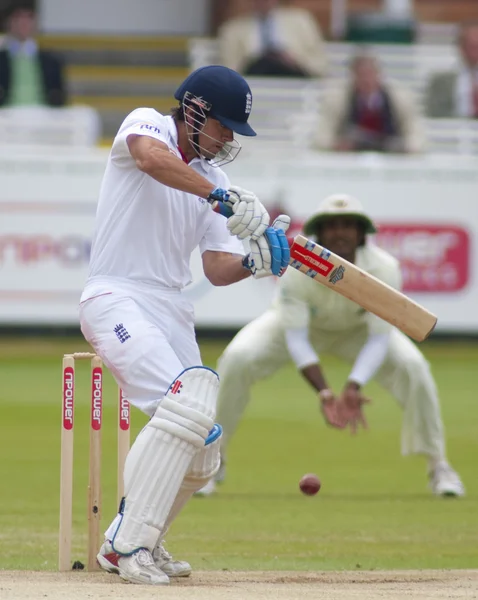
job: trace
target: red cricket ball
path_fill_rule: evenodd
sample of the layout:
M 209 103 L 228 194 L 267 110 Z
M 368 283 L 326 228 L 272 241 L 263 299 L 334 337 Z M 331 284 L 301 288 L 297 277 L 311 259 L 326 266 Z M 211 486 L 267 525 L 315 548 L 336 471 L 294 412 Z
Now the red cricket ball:
M 315 495 L 319 491 L 321 487 L 321 483 L 318 477 L 314 473 L 304 474 L 299 483 L 300 490 L 307 495 Z

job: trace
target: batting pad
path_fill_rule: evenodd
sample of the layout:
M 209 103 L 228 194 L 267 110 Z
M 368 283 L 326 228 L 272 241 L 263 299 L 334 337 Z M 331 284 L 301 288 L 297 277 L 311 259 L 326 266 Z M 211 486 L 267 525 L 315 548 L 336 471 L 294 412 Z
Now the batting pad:
M 204 367 L 194 367 L 184 371 L 177 377 L 160 403 L 155 414 L 137 437 L 127 457 L 124 470 L 125 492 L 124 509 L 120 524 L 112 540 L 113 549 L 120 554 L 130 555 L 140 548 L 146 548 L 153 552 L 184 478 L 190 469 L 193 458 L 205 448 L 205 441 L 213 425 L 219 382 L 217 373 Z
M 165 536 L 167 531 L 172 523 L 184 506 L 194 493 L 206 485 L 211 478 L 216 474 L 220 466 L 220 442 L 222 434 L 222 428 L 216 424 L 214 428 L 219 427 L 219 433 L 211 443 L 206 446 L 193 458 L 188 471 L 182 483 L 165 523 L 163 531 L 161 535 L 161 540 Z

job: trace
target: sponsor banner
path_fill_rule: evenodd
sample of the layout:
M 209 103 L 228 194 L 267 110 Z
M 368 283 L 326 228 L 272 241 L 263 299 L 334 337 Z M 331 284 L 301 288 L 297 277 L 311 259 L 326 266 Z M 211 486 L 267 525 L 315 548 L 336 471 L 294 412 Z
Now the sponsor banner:
M 470 253 L 471 243 L 469 231 L 463 227 L 450 225 L 431 225 L 424 223 L 413 223 L 403 224 L 380 223 L 376 241 L 378 245 L 399 259 L 402 268 L 403 284 L 403 290 L 407 292 L 417 292 L 443 294 L 456 292 L 466 289 L 470 278 Z
M 465 157 L 423 158 L 313 155 L 305 158 L 295 154 L 251 154 L 247 151 L 226 169 L 232 182 L 255 191 L 267 206 L 271 217 L 285 211 L 292 216 L 291 236 L 298 234 L 302 224 L 326 195 L 339 192 L 356 195 L 379 226 L 379 233 L 370 239 L 395 255 L 401 262 L 405 292 L 439 316 L 437 331 L 478 332 L 478 314 L 476 310 L 478 250 L 478 172 L 475 161 Z M 50 149 L 12 152 L 0 149 L 0 170 L 2 181 L 0 188 L 0 324 L 78 324 L 78 302 L 86 278 L 98 193 L 107 155 L 104 150 L 54 152 Z M 211 327 L 241 327 L 268 308 L 276 290 L 276 279 L 246 280 L 232 286 L 215 288 L 203 276 L 199 254 L 194 252 L 191 263 L 194 281 L 185 292 L 194 303 L 197 325 Z

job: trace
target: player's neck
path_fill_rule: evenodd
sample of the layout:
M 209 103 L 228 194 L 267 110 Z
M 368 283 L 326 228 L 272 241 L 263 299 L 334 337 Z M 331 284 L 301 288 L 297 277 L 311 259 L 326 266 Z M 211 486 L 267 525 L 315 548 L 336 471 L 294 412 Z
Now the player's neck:
M 178 146 L 185 161 L 189 163 L 192 159 L 197 157 L 197 154 L 189 141 L 189 140 L 184 122 L 176 122 L 176 126 L 178 134 Z

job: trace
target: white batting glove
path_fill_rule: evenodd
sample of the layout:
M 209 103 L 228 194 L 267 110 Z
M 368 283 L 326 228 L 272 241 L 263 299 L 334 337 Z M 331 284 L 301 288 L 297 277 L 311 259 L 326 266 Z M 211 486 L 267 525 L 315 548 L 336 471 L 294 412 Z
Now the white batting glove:
M 231 234 L 236 236 L 241 240 L 251 236 L 251 240 L 256 240 L 263 235 L 270 222 L 270 217 L 266 209 L 254 193 L 236 186 L 231 186 L 228 191 L 230 196 L 228 204 L 232 204 L 232 210 L 234 214 L 227 219 L 227 227 Z
M 280 277 L 285 271 L 289 263 L 290 257 L 289 244 L 285 235 L 290 225 L 290 217 L 286 215 L 279 215 L 274 221 L 272 225 L 266 229 L 264 234 L 256 240 L 250 240 L 250 253 L 243 262 L 244 266 L 250 269 L 255 279 L 275 275 Z

